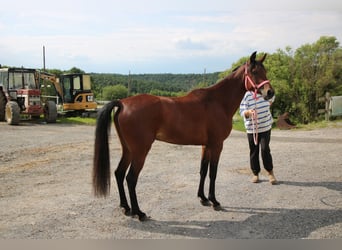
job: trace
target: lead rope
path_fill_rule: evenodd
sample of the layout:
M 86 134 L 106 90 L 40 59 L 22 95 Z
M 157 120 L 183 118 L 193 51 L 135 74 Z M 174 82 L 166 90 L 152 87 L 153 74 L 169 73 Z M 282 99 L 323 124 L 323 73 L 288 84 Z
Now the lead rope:
M 254 110 L 252 112 L 252 118 L 251 116 L 252 121 L 253 131 L 253 137 L 254 143 L 257 147 L 258 143 L 258 125 L 257 116 L 257 112 L 258 111 Z

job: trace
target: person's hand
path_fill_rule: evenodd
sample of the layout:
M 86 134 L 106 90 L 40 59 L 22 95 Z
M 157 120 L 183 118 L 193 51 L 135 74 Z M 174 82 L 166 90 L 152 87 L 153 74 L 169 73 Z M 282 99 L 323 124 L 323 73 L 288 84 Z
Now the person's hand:
M 255 111 L 253 110 L 246 110 L 244 113 L 244 115 L 246 118 L 250 118 L 253 114 Z

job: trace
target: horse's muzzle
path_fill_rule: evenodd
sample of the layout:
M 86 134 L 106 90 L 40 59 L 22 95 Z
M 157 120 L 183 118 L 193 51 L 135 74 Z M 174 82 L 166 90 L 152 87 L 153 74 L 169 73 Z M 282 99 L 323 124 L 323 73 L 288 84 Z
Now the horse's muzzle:
M 271 99 L 274 95 L 275 93 L 273 89 L 268 89 L 265 97 L 263 98 L 266 100 L 267 100 Z

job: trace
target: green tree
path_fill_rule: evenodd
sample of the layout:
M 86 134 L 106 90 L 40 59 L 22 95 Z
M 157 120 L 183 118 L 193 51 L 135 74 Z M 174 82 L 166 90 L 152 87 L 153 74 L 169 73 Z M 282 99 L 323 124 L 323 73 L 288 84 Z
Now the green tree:
M 339 44 L 335 37 L 321 37 L 318 41 L 312 44 L 306 44 L 297 49 L 295 53 L 294 58 L 296 65 L 296 72 L 294 82 L 294 89 L 296 96 L 299 99 L 293 101 L 293 105 L 297 118 L 302 118 L 299 120 L 303 123 L 306 123 L 314 121 L 318 119 L 319 97 L 323 96 L 325 92 L 335 88 L 337 81 L 342 80 L 334 78 L 334 73 L 341 70 L 341 67 L 335 65 L 335 52 L 340 49 Z
M 66 73 L 70 73 L 75 74 L 76 73 L 85 74 L 85 71 L 82 70 L 76 67 L 72 67 L 72 68 L 65 72 Z
M 312 44 L 305 44 L 293 52 L 292 47 L 287 47 L 283 50 L 279 49 L 274 53 L 268 55 L 264 64 L 267 71 L 267 75 L 276 93 L 276 99 L 272 107 L 273 114 L 276 116 L 285 112 L 289 112 L 296 122 L 307 123 L 324 118 L 318 115 L 318 110 L 322 104 L 318 101 L 320 97 L 324 96 L 328 90 L 332 95 L 342 95 L 342 50 L 336 38 L 332 36 L 331 37 L 323 36 Z M 238 67 L 247 61 L 249 57 L 244 57 L 233 63 L 231 68 L 219 74 L 219 78 L 223 78 L 232 72 L 234 68 Z
M 128 93 L 128 89 L 123 85 L 119 84 L 120 85 L 108 86 L 104 87 L 103 90 L 103 99 L 106 100 L 121 99 L 127 97 Z
M 208 83 L 201 81 L 203 82 L 200 82 L 195 86 L 191 88 L 191 90 L 201 88 L 205 88 L 209 86 Z
M 273 115 L 277 116 L 285 112 L 290 112 L 289 108 L 292 104 L 293 90 L 293 86 L 295 67 L 293 57 L 293 51 L 289 46 L 284 50 L 278 49 L 276 53 L 268 55 L 264 63 L 267 70 L 267 75 L 270 81 L 272 86 L 276 91 L 276 100 L 272 107 Z

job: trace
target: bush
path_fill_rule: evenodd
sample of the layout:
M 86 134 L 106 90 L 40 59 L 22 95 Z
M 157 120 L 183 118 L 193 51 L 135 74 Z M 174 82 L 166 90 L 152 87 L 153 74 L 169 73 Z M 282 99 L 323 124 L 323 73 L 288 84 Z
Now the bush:
M 103 88 L 103 99 L 106 100 L 121 99 L 127 97 L 128 93 L 128 89 L 123 85 L 122 85 L 118 84 L 120 85 L 115 85 L 107 86 Z

